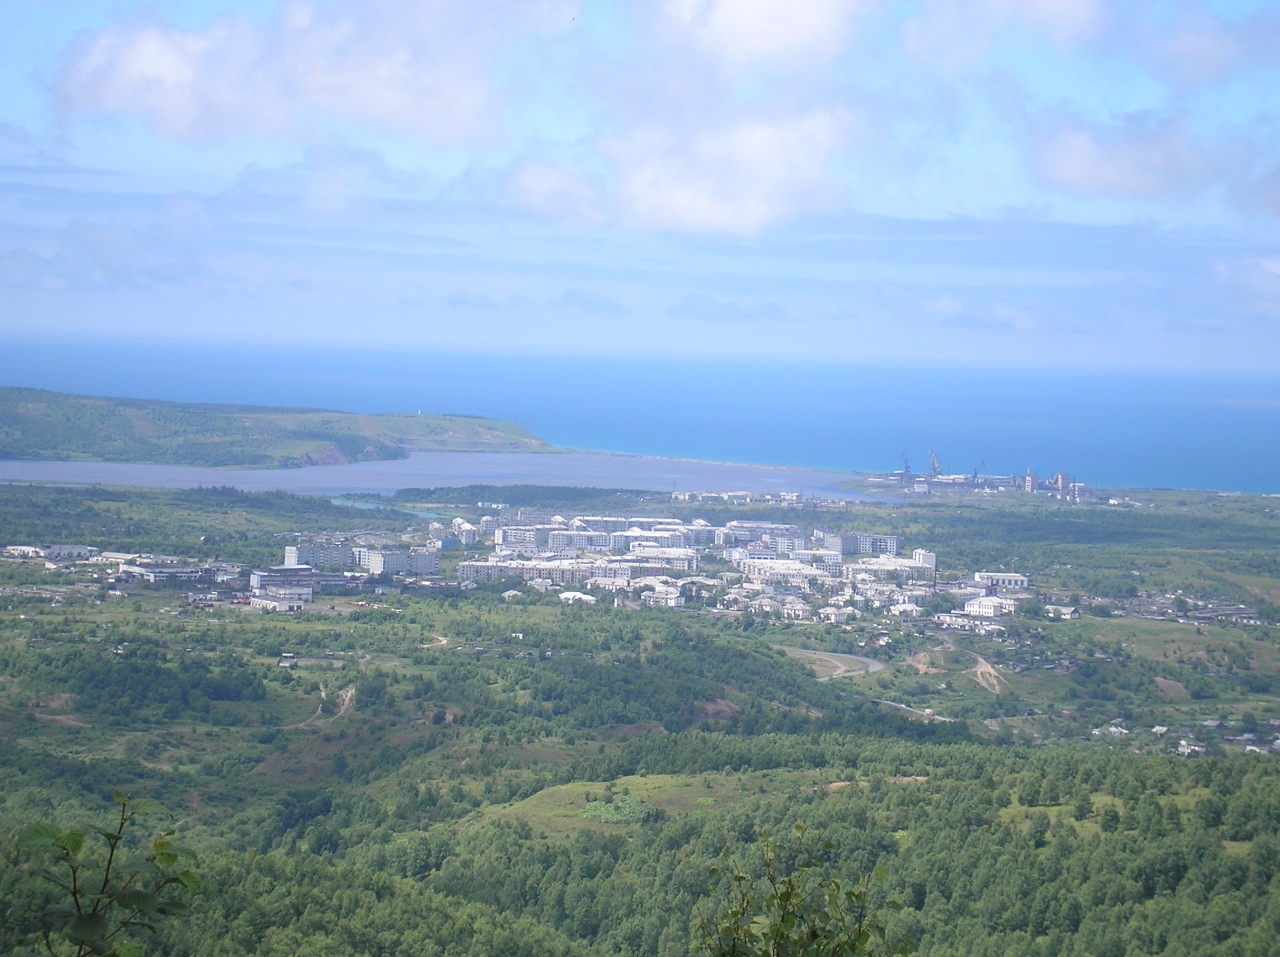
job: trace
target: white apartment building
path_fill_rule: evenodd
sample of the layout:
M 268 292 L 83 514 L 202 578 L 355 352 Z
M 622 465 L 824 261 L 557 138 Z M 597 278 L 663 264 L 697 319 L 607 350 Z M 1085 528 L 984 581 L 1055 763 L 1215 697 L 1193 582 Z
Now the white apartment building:
M 801 538 L 799 527 L 795 525 L 745 520 L 735 520 L 725 523 L 724 532 L 733 536 L 736 541 L 755 541 L 767 536 L 772 537 Z
M 407 553 L 400 551 L 380 551 L 370 551 L 368 568 L 371 575 L 390 574 L 403 574 L 407 568 Z
M 786 535 L 771 535 L 766 535 L 762 540 L 770 545 L 779 556 L 790 555 L 794 552 L 806 550 L 806 543 L 803 537 Z
M 636 544 L 647 544 L 667 548 L 682 548 L 687 547 L 686 537 L 682 529 L 672 529 L 660 530 L 655 528 L 646 530 L 634 527 L 627 530 L 610 533 L 610 550 L 626 551 Z
M 969 600 L 964 607 L 965 615 L 976 617 L 993 618 L 1017 612 L 1018 603 L 1012 600 L 993 596 L 984 596 Z
M 504 526 L 495 530 L 495 545 L 508 549 L 519 555 L 535 555 L 548 550 L 550 533 L 560 530 L 562 526 L 552 525 L 530 525 L 528 526 Z
M 937 563 L 937 557 L 935 553 L 922 549 L 915 549 L 912 553 L 912 561 L 935 570 L 936 573 Z
M 908 559 L 904 559 L 885 554 L 881 554 L 863 558 L 855 562 L 845 564 L 842 570 L 843 578 L 856 581 L 859 575 L 867 574 L 877 579 L 908 582 L 917 581 L 931 581 L 935 576 L 936 568 Z
M 747 581 L 774 587 L 787 586 L 807 590 L 811 587 L 810 583 L 815 581 L 821 585 L 829 582 L 832 578 L 826 571 L 812 565 L 788 559 L 766 559 L 756 560 L 748 559 L 739 564 Z
M 697 553 L 693 549 L 681 547 L 667 547 L 636 543 L 632 545 L 626 557 L 627 559 L 649 564 L 656 564 L 668 569 L 680 571 L 694 571 L 697 567 Z
M 284 565 L 292 567 L 304 565 L 319 568 L 333 566 L 349 568 L 355 566 L 354 550 L 351 546 L 328 544 L 300 544 L 292 546 L 286 546 L 284 554 Z
M 550 551 L 557 552 L 569 550 L 582 551 L 607 551 L 611 549 L 610 534 L 606 532 L 594 531 L 581 528 L 571 530 L 559 529 L 549 532 L 547 545 Z
M 800 561 L 823 568 L 831 574 L 840 576 L 842 568 L 842 556 L 839 552 L 822 549 L 791 551 L 790 556 L 793 560 Z

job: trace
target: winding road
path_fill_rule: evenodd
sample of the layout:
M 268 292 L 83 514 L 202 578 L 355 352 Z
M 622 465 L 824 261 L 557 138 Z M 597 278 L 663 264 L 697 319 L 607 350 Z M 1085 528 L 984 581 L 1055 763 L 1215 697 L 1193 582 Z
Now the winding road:
M 818 681 L 826 682 L 834 678 L 872 674 L 885 670 L 886 665 L 878 660 L 859 656 L 838 653 L 777 646 L 789 655 L 797 658 L 823 662 L 833 669 L 831 674 L 819 676 Z
M 887 666 L 883 662 L 865 657 L 822 651 L 814 651 L 781 646 L 776 646 L 791 656 L 805 660 L 822 662 L 834 669 L 831 674 L 819 676 L 815 679 L 824 683 L 834 678 L 876 673 L 885 670 Z M 874 703 L 908 711 L 929 719 L 944 722 L 953 722 L 957 719 L 942 716 L 898 702 L 874 698 L 870 700 Z M 850 665 L 858 665 L 856 669 Z

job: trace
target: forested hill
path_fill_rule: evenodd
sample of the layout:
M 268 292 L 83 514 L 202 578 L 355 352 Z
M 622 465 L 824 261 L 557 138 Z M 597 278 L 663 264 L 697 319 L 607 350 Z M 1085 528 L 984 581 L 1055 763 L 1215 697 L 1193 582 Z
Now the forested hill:
M 0 388 L 0 459 L 104 461 L 216 467 L 277 468 L 402 458 L 415 449 L 507 451 L 546 451 L 547 444 L 517 424 L 472 416 L 450 415 L 365 415 L 313 409 L 186 403 L 84 396 L 22 388 Z

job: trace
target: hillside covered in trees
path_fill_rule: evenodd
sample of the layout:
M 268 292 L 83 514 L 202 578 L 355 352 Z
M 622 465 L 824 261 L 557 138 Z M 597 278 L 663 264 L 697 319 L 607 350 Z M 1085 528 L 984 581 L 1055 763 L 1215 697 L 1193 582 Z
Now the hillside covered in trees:
M 152 400 L 81 396 L 26 388 L 0 387 L 0 459 L 127 462 L 229 468 L 289 468 L 360 461 L 404 458 L 414 449 L 514 451 L 546 450 L 545 443 L 516 424 L 471 416 L 427 414 L 364 415 L 328 410 L 168 402 Z

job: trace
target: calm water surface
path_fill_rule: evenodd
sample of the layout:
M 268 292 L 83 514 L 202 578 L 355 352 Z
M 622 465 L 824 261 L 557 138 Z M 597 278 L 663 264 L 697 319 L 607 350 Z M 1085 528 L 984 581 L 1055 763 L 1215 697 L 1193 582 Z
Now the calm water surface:
M 514 420 L 558 446 L 642 455 L 841 471 L 887 471 L 900 467 L 904 452 L 915 470 L 927 470 L 929 449 L 934 449 L 947 472 L 1067 472 L 1093 486 L 1177 487 L 1280 492 L 1280 378 L 1268 377 L 975 370 L 607 359 L 567 359 L 309 350 L 197 349 L 147 345 L 45 345 L 12 341 L 0 344 L 0 385 L 27 385 L 73 392 L 161 399 L 320 407 L 365 412 L 464 412 Z M 493 459 L 480 466 L 442 460 L 418 474 L 403 477 L 390 462 L 358 480 L 374 484 L 411 478 L 412 483 L 550 481 L 618 486 L 752 488 L 750 481 L 773 482 L 770 473 L 688 473 L 692 466 L 589 459 L 534 464 Z

